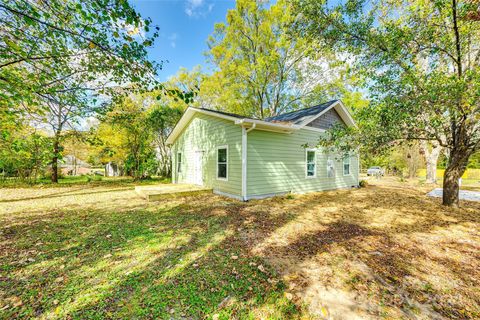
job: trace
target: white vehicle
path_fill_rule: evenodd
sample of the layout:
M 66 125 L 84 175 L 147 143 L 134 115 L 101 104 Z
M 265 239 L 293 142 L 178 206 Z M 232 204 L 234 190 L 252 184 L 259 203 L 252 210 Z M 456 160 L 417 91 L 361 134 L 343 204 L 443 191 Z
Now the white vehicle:
M 385 173 L 384 169 L 378 166 L 373 166 L 369 168 L 368 168 L 367 172 L 367 176 L 383 176 Z

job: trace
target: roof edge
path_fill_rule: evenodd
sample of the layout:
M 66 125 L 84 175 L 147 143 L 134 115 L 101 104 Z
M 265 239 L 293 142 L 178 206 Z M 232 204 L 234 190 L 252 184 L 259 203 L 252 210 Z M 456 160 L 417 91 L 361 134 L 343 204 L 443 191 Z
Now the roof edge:
M 235 125 L 242 125 L 250 123 L 258 125 L 260 126 L 255 127 L 260 130 L 264 129 L 264 130 L 280 132 L 290 132 L 301 128 L 297 125 L 287 125 L 275 123 L 270 122 L 262 120 L 243 117 L 239 115 L 237 116 L 229 115 L 225 113 L 216 111 L 193 107 L 189 106 L 185 111 L 180 119 L 177 123 L 174 128 L 170 134 L 167 138 L 166 143 L 169 145 L 173 144 L 194 115 L 196 113 L 200 113 L 227 120 L 233 121 Z

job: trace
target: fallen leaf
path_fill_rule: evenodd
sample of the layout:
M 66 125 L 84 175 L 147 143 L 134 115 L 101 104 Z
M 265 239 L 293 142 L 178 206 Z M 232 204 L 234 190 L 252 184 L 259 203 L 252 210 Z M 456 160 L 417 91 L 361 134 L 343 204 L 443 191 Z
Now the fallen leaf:
M 326 308 L 324 307 L 322 307 L 321 310 L 323 316 L 326 317 L 328 316 L 328 312 Z
M 14 307 L 18 307 L 22 305 L 23 305 L 23 303 L 22 301 L 19 297 L 15 296 L 14 296 L 7 299 L 10 303 L 12 303 L 13 308 Z

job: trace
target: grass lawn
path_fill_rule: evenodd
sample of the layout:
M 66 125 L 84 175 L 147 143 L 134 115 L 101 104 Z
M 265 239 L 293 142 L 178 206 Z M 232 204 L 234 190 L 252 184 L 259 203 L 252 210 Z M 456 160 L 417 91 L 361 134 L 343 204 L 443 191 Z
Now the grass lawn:
M 480 318 L 480 203 L 464 203 L 461 209 L 443 208 L 439 199 L 425 198 L 426 187 L 381 178 L 362 189 L 336 191 L 281 197 L 244 203 L 209 194 L 184 197 L 149 203 L 137 196 L 130 183 L 72 184 L 58 187 L 0 188 L 0 318 L 77 319 L 127 319 L 150 318 L 181 319 L 257 319 L 332 318 L 339 319 L 416 318 Z

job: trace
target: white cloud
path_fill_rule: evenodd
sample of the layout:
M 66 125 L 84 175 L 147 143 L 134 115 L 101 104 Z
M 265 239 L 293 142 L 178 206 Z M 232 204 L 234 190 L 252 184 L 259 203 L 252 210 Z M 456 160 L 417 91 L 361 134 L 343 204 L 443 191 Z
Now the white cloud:
M 187 0 L 186 3 L 185 9 L 185 13 L 190 17 L 203 17 L 205 16 L 213 10 L 214 4 L 212 3 L 208 3 L 208 4 L 203 0 Z
M 170 42 L 171 47 L 174 48 L 176 47 L 176 41 L 178 38 L 178 34 L 176 33 L 172 33 L 168 38 L 168 39 Z

